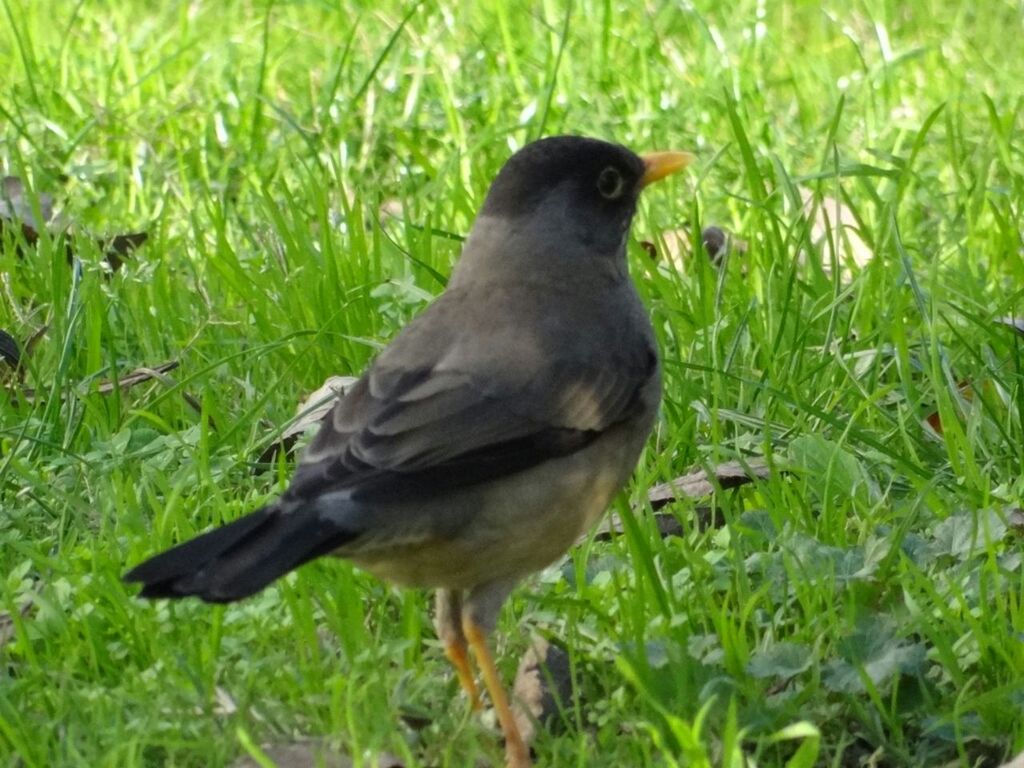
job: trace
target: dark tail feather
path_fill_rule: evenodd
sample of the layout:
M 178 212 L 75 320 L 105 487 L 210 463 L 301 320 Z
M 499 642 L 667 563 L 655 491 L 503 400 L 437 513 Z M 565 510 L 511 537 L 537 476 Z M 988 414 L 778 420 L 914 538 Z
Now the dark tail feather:
M 353 536 L 315 513 L 300 510 L 283 512 L 275 505 L 269 505 L 229 524 L 203 534 L 161 553 L 133 568 L 123 577 L 126 581 L 143 583 L 141 598 L 176 598 L 196 596 L 208 602 L 232 602 L 252 595 L 283 575 L 309 560 L 328 552 L 351 540 Z

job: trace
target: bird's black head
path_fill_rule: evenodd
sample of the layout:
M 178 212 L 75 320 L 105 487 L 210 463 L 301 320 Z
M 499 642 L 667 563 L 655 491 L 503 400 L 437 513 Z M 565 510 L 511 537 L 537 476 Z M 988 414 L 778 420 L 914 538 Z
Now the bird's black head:
M 485 215 L 513 217 L 529 213 L 557 188 L 561 188 L 574 205 L 583 210 L 593 211 L 595 215 L 626 212 L 631 213 L 639 191 L 639 182 L 645 171 L 643 162 L 639 156 L 622 146 L 594 139 L 574 136 L 557 136 L 539 140 L 525 146 L 507 161 L 493 182 L 481 212 Z
M 555 237 L 572 238 L 599 252 L 619 250 L 634 214 L 639 193 L 645 184 L 682 166 L 678 164 L 666 172 L 652 171 L 651 162 L 622 146 L 594 139 L 575 136 L 557 136 L 536 141 L 521 149 L 507 161 L 493 182 L 480 212 L 481 216 L 529 221 L 535 226 L 558 231 L 550 232 Z M 683 157 L 682 153 L 671 153 L 677 157 Z

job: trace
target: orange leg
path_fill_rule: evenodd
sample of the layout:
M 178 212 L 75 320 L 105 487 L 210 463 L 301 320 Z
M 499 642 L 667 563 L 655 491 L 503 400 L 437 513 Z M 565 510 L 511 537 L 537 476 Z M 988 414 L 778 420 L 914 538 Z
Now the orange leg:
M 435 618 L 435 625 L 446 655 L 455 669 L 461 686 L 468 696 L 473 710 L 478 711 L 481 707 L 479 691 L 470 665 L 466 639 L 462 627 L 463 597 L 462 592 L 443 589 L 438 589 L 435 596 L 436 613 Z
M 463 614 L 462 629 L 479 667 L 504 734 L 506 750 L 506 768 L 531 768 L 532 764 L 529 751 L 522 738 L 515 720 L 497 670 L 488 646 L 485 632 Z
M 469 661 L 465 639 L 461 637 L 444 643 L 445 653 L 455 669 L 461 686 L 469 698 L 472 711 L 478 711 L 482 707 L 478 690 Z

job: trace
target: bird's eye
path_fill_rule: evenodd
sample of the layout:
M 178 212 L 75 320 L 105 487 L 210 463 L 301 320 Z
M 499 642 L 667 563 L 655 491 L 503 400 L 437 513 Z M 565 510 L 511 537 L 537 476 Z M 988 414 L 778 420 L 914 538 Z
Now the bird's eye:
M 611 200 L 617 199 L 622 195 L 625 185 L 623 177 L 621 173 L 615 168 L 610 166 L 604 169 L 598 178 L 597 184 L 597 188 L 600 194 L 605 198 Z

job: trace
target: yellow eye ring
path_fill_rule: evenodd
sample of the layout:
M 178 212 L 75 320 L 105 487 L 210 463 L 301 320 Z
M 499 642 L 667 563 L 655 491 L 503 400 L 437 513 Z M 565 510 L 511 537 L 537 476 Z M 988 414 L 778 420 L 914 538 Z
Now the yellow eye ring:
M 621 197 L 624 190 L 625 184 L 622 174 L 614 166 L 609 166 L 604 169 L 599 176 L 597 182 L 597 188 L 600 194 L 606 199 L 613 200 Z

